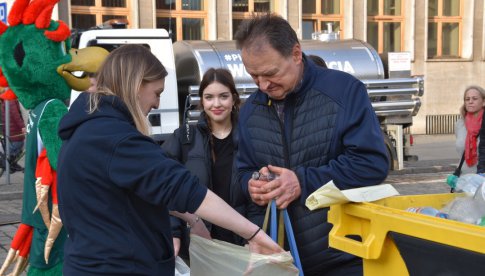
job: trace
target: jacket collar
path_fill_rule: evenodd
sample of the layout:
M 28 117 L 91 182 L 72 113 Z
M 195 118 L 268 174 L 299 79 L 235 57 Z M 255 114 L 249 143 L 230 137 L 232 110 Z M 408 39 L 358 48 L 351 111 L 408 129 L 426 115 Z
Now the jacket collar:
M 190 126 L 187 121 L 184 124 L 181 135 L 182 135 L 182 143 L 185 144 L 191 144 L 194 140 L 196 128 L 197 129 L 206 137 L 210 137 L 208 136 L 211 135 L 207 120 L 204 111 L 201 111 L 201 113 L 198 121 L 196 126 Z M 238 136 L 238 130 L 237 125 L 233 125 L 232 130 L 232 134 L 234 143 L 237 148 Z

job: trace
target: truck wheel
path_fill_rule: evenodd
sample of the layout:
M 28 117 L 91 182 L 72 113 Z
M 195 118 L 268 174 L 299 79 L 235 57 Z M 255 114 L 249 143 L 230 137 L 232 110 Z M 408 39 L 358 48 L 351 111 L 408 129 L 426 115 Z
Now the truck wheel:
M 390 164 L 389 170 L 395 170 L 397 167 L 398 169 L 398 161 L 397 152 L 395 148 L 395 146 L 392 139 L 385 133 L 383 133 L 384 139 Z

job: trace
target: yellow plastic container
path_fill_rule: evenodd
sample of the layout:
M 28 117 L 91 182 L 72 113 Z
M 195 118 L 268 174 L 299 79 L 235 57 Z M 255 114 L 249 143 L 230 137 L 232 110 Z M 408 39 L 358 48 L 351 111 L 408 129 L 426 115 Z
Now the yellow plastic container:
M 402 234 L 419 243 L 406 247 L 421 250 L 420 242 L 425 248 L 428 244 L 442 246 L 446 251 L 450 249 L 460 256 L 464 252 L 472 255 L 476 258 L 485 260 L 485 227 L 462 223 L 456 221 L 409 212 L 405 210 L 409 207 L 418 207 L 429 206 L 440 209 L 456 197 L 464 194 L 430 194 L 426 195 L 404 196 L 391 197 L 370 203 L 350 203 L 331 206 L 328 216 L 328 221 L 334 225 L 330 233 L 329 246 L 363 258 L 364 270 L 364 275 L 409 275 L 408 267 L 415 264 L 405 262 L 393 238 L 394 233 Z M 435 267 L 451 262 L 460 262 L 460 258 L 454 257 L 453 261 L 439 256 L 440 252 L 435 254 L 423 253 L 413 257 L 424 259 L 429 263 L 428 258 L 433 255 L 435 261 L 443 263 L 428 264 Z M 361 237 L 362 241 L 357 241 L 348 237 L 348 235 L 356 235 Z M 467 275 L 467 266 L 463 265 L 463 275 Z M 485 275 L 484 269 L 481 275 Z

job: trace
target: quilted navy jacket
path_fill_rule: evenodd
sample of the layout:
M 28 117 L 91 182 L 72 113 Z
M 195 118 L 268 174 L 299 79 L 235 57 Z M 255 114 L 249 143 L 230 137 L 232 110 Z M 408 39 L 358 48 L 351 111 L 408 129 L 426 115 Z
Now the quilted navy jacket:
M 339 189 L 346 189 L 379 184 L 387 177 L 389 163 L 381 129 L 363 83 L 347 73 L 318 67 L 304 56 L 304 74 L 300 86 L 288 95 L 284 101 L 284 125 L 280 122 L 275 108 L 268 96 L 259 90 L 250 96 L 241 110 L 239 124 L 239 150 L 237 158 L 238 181 L 244 194 L 249 197 L 247 184 L 253 172 L 269 164 L 291 169 L 295 172 L 299 180 L 302 192 L 299 200 L 295 201 L 288 207 L 305 275 L 323 275 L 327 272 L 338 269 L 356 261 L 355 257 L 328 247 L 328 234 L 332 226 L 327 221 L 327 208 L 310 212 L 304 205 L 306 197 L 332 179 Z

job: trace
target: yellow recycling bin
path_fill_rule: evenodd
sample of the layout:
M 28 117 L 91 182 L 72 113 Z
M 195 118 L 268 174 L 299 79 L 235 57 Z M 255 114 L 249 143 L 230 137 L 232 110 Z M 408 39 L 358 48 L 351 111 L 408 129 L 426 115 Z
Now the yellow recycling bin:
M 485 227 L 468 224 L 446 219 L 419 214 L 406 211 L 407 207 L 420 207 L 429 206 L 440 209 L 456 197 L 464 194 L 434 194 L 392 197 L 369 203 L 349 203 L 331 206 L 328 216 L 328 221 L 334 225 L 330 233 L 329 240 L 329 246 L 363 258 L 364 276 L 381 275 L 485 275 Z M 360 241 L 348 236 L 360 236 Z

